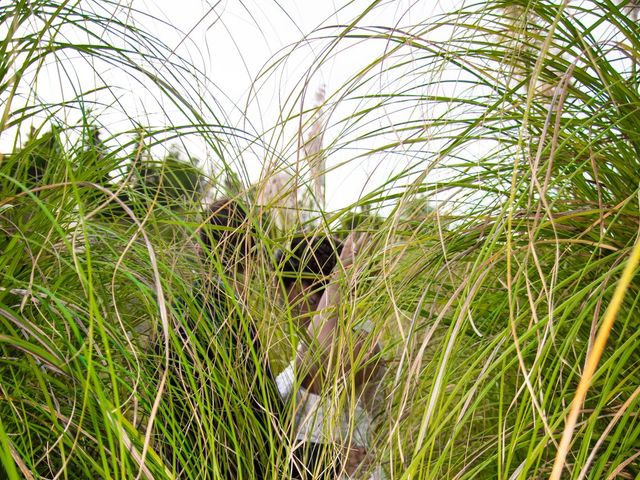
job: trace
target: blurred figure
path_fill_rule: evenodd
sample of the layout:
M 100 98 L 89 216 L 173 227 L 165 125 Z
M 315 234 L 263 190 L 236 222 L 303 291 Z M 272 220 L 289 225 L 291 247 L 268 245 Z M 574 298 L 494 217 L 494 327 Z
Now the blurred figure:
M 175 340 L 170 355 L 166 400 L 170 410 L 164 427 L 165 435 L 188 439 L 184 444 L 186 449 L 199 448 L 199 455 L 173 448 L 165 448 L 166 461 L 174 466 L 176 478 L 272 478 L 276 469 L 272 464 L 274 439 L 279 431 L 279 416 L 282 405 L 267 358 L 245 307 L 247 295 L 243 275 L 247 268 L 254 240 L 248 216 L 239 202 L 221 198 L 207 209 L 205 221 L 200 229 L 200 245 L 199 254 L 203 267 L 200 278 L 194 283 L 192 295 L 185 299 L 179 299 L 173 304 Z
M 342 269 L 350 266 L 358 249 L 366 240 L 350 235 L 343 245 L 338 241 L 324 236 L 308 236 L 303 234 L 293 238 L 289 254 L 280 252 L 277 258 L 288 305 L 303 334 L 308 337 L 308 342 L 301 341 L 297 349 L 297 357 L 275 378 L 280 394 L 293 411 L 294 453 L 292 477 L 298 479 L 325 479 L 346 478 L 381 479 L 385 477 L 380 467 L 371 465 L 371 454 L 373 403 L 365 398 L 378 388 L 383 368 L 379 358 L 380 346 L 376 344 L 369 352 L 365 351 L 368 322 L 358 328 L 357 337 L 352 350 L 353 358 L 358 358 L 363 352 L 363 361 L 354 366 L 338 351 L 338 324 L 337 309 L 341 300 L 337 280 Z M 335 395 L 328 396 L 328 391 L 334 384 L 335 375 L 351 375 L 356 389 L 356 397 L 343 404 L 337 404 Z

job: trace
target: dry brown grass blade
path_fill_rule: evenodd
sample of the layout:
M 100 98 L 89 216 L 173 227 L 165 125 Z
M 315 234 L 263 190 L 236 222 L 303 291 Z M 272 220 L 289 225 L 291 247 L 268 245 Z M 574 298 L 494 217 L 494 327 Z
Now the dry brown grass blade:
M 640 450 L 623 462 L 608 476 L 606 480 L 612 480 L 619 476 L 622 472 L 626 466 L 630 464 L 639 457 L 640 457 Z
M 23 475 L 25 479 L 29 480 L 33 480 L 34 478 L 30 472 L 28 468 L 13 445 L 13 444 L 9 443 L 10 450 L 11 456 Z

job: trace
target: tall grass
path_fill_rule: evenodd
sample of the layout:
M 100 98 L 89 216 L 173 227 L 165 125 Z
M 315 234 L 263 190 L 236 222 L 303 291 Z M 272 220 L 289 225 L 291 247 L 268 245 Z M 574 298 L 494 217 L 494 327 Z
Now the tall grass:
M 192 352 L 209 348 L 218 335 L 205 323 L 180 336 L 188 318 L 198 318 L 201 279 L 226 276 L 218 261 L 199 262 L 193 252 L 202 218 L 198 205 L 180 197 L 168 206 L 154 191 L 133 188 L 138 164 L 157 147 L 196 134 L 228 168 L 226 159 L 264 145 L 266 173 L 298 173 L 288 185 L 313 192 L 313 180 L 298 157 L 300 136 L 314 110 L 299 109 L 312 73 L 360 41 L 383 45 L 378 58 L 357 58 L 359 72 L 340 86 L 326 86 L 324 151 L 328 196 L 342 171 L 362 165 L 389 168 L 387 180 L 342 211 L 307 212 L 308 226 L 336 232 L 339 220 L 358 208 L 380 216 L 357 226 L 371 236 L 367 254 L 359 257 L 340 311 L 338 347 L 351 354 L 356 339 L 351 327 L 366 319 L 375 325 L 369 341 L 381 340 L 388 371 L 380 388 L 384 410 L 376 420 L 375 454 L 390 478 L 637 478 L 640 473 L 640 366 L 637 271 L 640 168 L 639 30 L 627 4 L 608 1 L 560 2 L 472 2 L 436 18 L 422 18 L 417 4 L 405 24 L 369 26 L 366 11 L 346 25 L 322 27 L 305 38 L 319 52 L 298 85 L 283 94 L 281 122 L 256 138 L 227 124 L 225 113 L 206 108 L 210 88 L 197 70 L 130 21 L 141 13 L 110 2 L 16 2 L 0 7 L 2 40 L 0 133 L 15 136 L 14 147 L 2 157 L 0 326 L 0 461 L 7 478 L 218 478 L 233 464 L 239 478 L 252 478 L 254 457 L 261 457 L 275 478 L 285 477 L 291 448 L 290 425 L 272 422 L 266 448 L 256 448 L 258 426 L 246 406 L 252 392 L 239 388 L 242 362 L 265 363 L 251 351 L 240 359 L 220 346 L 217 357 L 194 364 Z M 299 332 L 288 308 L 276 297 L 270 257 L 290 233 L 264 223 L 271 205 L 252 208 L 251 222 L 260 244 L 243 279 L 249 305 L 232 304 L 235 332 L 255 324 L 276 372 L 291 358 Z M 127 86 L 116 87 L 105 77 L 99 88 L 113 96 L 105 103 L 74 79 L 70 57 L 86 59 L 99 79 L 105 65 L 128 73 L 153 96 L 172 106 L 169 127 L 132 118 L 116 100 Z M 42 99 L 36 80 L 54 64 L 71 87 L 57 103 Z M 353 378 L 335 373 L 327 394 L 349 406 Z M 256 81 L 255 91 L 295 53 L 296 47 L 271 61 Z M 111 113 L 123 116 L 122 126 L 106 128 L 102 119 Z M 255 189 L 235 189 L 237 196 L 251 204 Z M 97 126 L 105 143 L 97 153 L 92 131 Z M 179 378 L 168 378 L 168 364 L 181 366 Z M 32 124 L 36 129 L 28 142 L 23 134 Z M 261 382 L 258 397 L 269 400 Z

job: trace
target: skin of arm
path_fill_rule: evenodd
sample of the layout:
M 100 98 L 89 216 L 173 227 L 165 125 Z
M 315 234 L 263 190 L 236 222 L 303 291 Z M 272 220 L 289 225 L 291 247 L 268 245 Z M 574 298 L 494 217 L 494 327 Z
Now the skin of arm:
M 348 236 L 343 246 L 339 261 L 332 274 L 332 279 L 325 289 L 320 300 L 317 313 L 313 316 L 307 330 L 310 339 L 309 344 L 300 349 L 298 353 L 298 363 L 306 374 L 301 384 L 313 393 L 319 393 L 323 384 L 327 379 L 332 377 L 331 372 L 338 368 L 341 375 L 346 375 L 354 369 L 353 359 L 355 363 L 354 381 L 357 389 L 375 376 L 376 371 L 379 367 L 379 356 L 380 348 L 378 344 L 370 345 L 365 335 L 359 335 L 355 342 L 350 355 L 345 352 L 341 353 L 338 338 L 339 307 L 341 300 L 340 278 L 344 278 L 344 272 L 353 265 L 355 256 L 362 248 L 367 240 L 366 236 L 357 236 L 353 233 Z

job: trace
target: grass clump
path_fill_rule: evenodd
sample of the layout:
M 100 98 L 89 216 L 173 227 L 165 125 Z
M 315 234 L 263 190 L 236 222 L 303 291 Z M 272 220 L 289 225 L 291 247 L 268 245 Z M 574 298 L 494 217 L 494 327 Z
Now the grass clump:
M 637 259 L 640 170 L 640 97 L 636 62 L 640 40 L 631 2 L 467 2 L 454 11 L 425 20 L 409 6 L 411 25 L 368 26 L 366 12 L 345 25 L 324 25 L 305 39 L 324 54 L 311 59 L 304 78 L 283 97 L 279 125 L 259 134 L 232 129 L 223 113 L 209 109 L 209 87 L 199 71 L 131 21 L 116 2 L 16 2 L 0 7 L 2 61 L 0 65 L 1 134 L 13 138 L 0 163 L 0 463 L 7 478 L 219 478 L 233 468 L 239 478 L 251 478 L 257 457 L 275 478 L 286 477 L 292 446 L 287 424 L 269 423 L 266 445 L 257 445 L 261 426 L 246 406 L 257 390 L 267 400 L 264 378 L 255 391 L 239 388 L 244 364 L 261 369 L 267 360 L 253 351 L 242 357 L 228 351 L 210 324 L 188 322 L 202 316 L 200 299 L 207 280 L 233 278 L 217 258 L 198 261 L 203 198 L 211 186 L 248 204 L 249 222 L 259 245 L 243 277 L 250 302 L 232 301 L 227 310 L 239 313 L 226 332 L 256 331 L 274 367 L 286 365 L 302 332 L 275 290 L 272 256 L 293 233 L 269 219 L 279 200 L 257 206 L 261 184 L 248 186 L 242 172 L 234 172 L 227 159 L 265 150 L 278 153 L 274 174 L 289 174 L 279 199 L 298 198 L 293 230 L 302 226 L 340 235 L 353 228 L 370 234 L 368 253 L 356 259 L 356 275 L 340 308 L 339 349 L 353 353 L 356 339 L 350 327 L 366 319 L 374 325 L 370 341 L 381 341 L 387 372 L 379 392 L 383 399 L 372 450 L 389 478 L 635 478 L 640 474 L 638 400 L 640 377 Z M 301 117 L 319 118 L 316 109 L 299 113 L 309 74 L 362 40 L 386 45 L 379 57 L 361 59 L 357 75 L 325 91 L 324 144 L 316 153 L 323 161 L 327 195 L 332 194 L 332 175 L 349 165 L 392 165 L 387 179 L 352 205 L 336 212 L 318 208 L 316 168 L 298 161 Z M 102 77 L 106 65 L 129 74 L 161 105 L 172 105 L 156 123 L 135 118 L 117 100 L 133 91 Z M 62 80 L 59 101 L 44 101 L 39 81 L 48 77 L 52 64 L 65 73 L 88 66 L 102 84 L 85 89 L 80 82 Z M 222 165 L 221 174 L 206 172 L 188 151 L 194 137 L 201 141 Z M 336 373 L 328 388 L 341 402 L 348 402 L 350 379 Z M 255 91 L 285 63 L 276 57 L 257 78 Z M 71 67 L 68 57 L 85 59 L 84 67 Z M 192 354 L 214 348 L 214 358 Z M 122 120 L 107 129 L 109 114 Z M 279 407 L 266 401 L 273 420 Z

